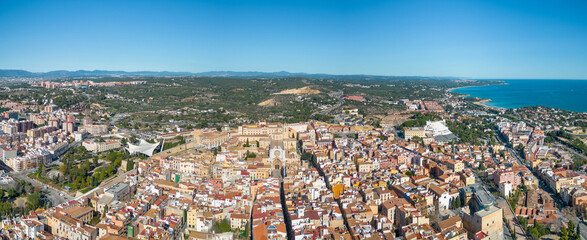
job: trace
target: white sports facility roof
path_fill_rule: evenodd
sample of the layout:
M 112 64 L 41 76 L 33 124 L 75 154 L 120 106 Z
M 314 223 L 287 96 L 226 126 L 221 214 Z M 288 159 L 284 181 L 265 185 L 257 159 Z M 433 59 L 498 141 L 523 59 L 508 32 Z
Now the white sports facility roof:
M 137 145 L 133 145 L 135 144 L 128 143 L 128 147 L 126 148 L 129 152 L 131 154 L 141 153 L 146 155 L 150 157 L 151 156 L 152 156 L 155 149 L 159 144 L 159 142 L 154 143 L 150 143 L 142 139 L 141 139 L 139 144 Z

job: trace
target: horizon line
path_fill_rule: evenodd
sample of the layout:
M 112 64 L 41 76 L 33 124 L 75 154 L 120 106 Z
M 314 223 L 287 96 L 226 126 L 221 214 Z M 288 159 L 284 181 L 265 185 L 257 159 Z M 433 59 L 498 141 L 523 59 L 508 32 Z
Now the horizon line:
M 263 73 L 267 74 L 284 73 L 295 75 L 321 75 L 344 76 L 366 76 L 389 77 L 416 77 L 439 78 L 454 78 L 454 80 L 478 80 L 482 81 L 487 80 L 587 80 L 587 78 L 533 78 L 527 77 L 513 78 L 505 77 L 507 78 L 483 77 L 479 78 L 473 77 L 445 76 L 423 75 L 398 75 L 376 74 L 356 73 L 350 74 L 328 73 L 319 73 L 297 72 L 292 72 L 284 70 L 276 71 L 270 71 L 248 70 L 244 71 L 226 70 L 212 70 L 195 72 L 191 71 L 180 71 L 158 70 L 109 70 L 99 69 L 87 70 L 85 69 L 69 70 L 62 69 L 45 71 L 31 71 L 23 69 L 16 69 L 0 68 L 0 71 L 24 71 L 37 74 L 43 74 L 53 72 L 65 71 L 68 72 L 77 72 L 81 71 L 92 72 L 98 71 L 115 72 L 135 73 L 142 72 L 165 73 L 183 73 L 195 75 L 206 73 L 222 72 L 237 73 Z

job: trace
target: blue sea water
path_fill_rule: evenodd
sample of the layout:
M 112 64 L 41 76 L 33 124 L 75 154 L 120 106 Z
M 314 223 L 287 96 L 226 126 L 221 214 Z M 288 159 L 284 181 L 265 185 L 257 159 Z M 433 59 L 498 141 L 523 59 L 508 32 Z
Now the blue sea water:
M 451 91 L 472 96 L 493 100 L 489 102 L 484 103 L 489 106 L 503 108 L 516 108 L 528 106 L 544 106 L 579 112 L 587 112 L 587 80 L 537 80 L 531 79 L 519 80 L 521 79 L 512 80 L 496 79 L 496 80 L 505 82 L 505 85 L 493 85 L 477 87 L 470 87 L 455 89 Z

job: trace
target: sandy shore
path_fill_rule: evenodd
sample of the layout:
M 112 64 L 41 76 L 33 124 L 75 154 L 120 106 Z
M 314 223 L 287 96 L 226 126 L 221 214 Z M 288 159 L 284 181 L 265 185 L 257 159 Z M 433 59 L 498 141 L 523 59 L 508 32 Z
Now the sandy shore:
M 507 110 L 506 108 L 503 108 L 491 106 L 486 105 L 485 103 L 493 101 L 490 99 L 483 99 L 481 100 L 473 103 L 482 107 L 483 107 L 498 111 Z
M 481 99 L 481 100 L 474 102 L 473 103 L 479 106 L 490 109 L 494 110 L 499 111 L 507 110 L 507 108 L 503 108 L 491 106 L 490 106 L 485 103 L 493 101 L 490 99 Z M 446 89 L 447 92 L 452 92 L 457 89 L 465 88 L 470 87 L 479 87 L 477 86 L 462 86 L 464 87 L 459 87 Z M 461 97 L 470 97 L 470 95 L 466 94 L 462 94 Z M 495 84 L 490 84 L 492 85 L 482 85 L 485 86 L 490 86 Z M 501 83 L 504 84 L 508 84 L 506 83 Z M 498 84 L 496 85 L 500 85 L 502 84 Z

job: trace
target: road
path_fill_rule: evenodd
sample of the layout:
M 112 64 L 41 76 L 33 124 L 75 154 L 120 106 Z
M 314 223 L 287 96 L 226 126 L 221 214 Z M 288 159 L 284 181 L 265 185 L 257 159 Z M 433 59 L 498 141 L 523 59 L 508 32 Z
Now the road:
M 0 161 L 0 170 L 3 170 L 8 173 L 8 172 L 12 172 L 13 170 L 9 167 L 2 161 Z
M 109 180 L 103 182 L 97 187 L 95 188 L 105 188 L 103 189 L 109 188 L 120 182 L 121 182 L 125 180 L 127 175 L 132 174 L 136 175 L 137 173 L 137 169 L 135 168 L 127 172 L 117 174 L 117 176 L 116 177 Z
M 558 217 L 557 221 L 565 224 L 570 220 L 565 218 L 561 212 L 561 208 L 565 207 L 566 205 L 558 195 L 542 180 L 532 168 L 529 163 L 524 164 L 524 162 L 521 158 L 520 155 L 511 148 L 507 147 L 508 151 L 510 151 L 511 155 L 515 157 L 517 162 L 521 165 L 526 165 L 533 175 L 535 177 L 538 179 L 538 187 L 548 193 L 555 202 L 556 213 Z M 581 239 L 587 239 L 587 225 L 582 221 L 578 223 L 581 229 Z M 499 139 L 503 142 L 507 144 L 501 137 Z M 563 145 L 566 149 L 573 150 L 569 148 Z M 574 151 L 572 151 L 576 154 L 580 154 Z M 575 219 L 574 222 L 578 222 Z
M 9 175 L 15 179 L 17 179 L 25 181 L 31 183 L 34 187 L 38 187 L 42 189 L 46 196 L 51 202 L 53 206 L 56 206 L 60 204 L 73 199 L 72 195 L 71 197 L 67 192 L 57 190 L 42 183 L 32 179 L 25 175 L 27 174 L 25 173 L 20 174 L 18 173 L 11 172 L 7 174 Z M 43 188 L 48 187 L 45 189 Z
M 27 182 L 31 183 L 32 186 L 41 188 L 44 194 L 48 200 L 50 200 L 53 206 L 56 206 L 60 204 L 73 199 L 67 192 L 61 191 L 57 189 L 52 188 L 42 183 L 32 179 L 27 176 L 28 173 L 17 173 L 13 172 L 11 168 L 4 164 L 4 162 L 0 161 L 0 170 L 3 170 L 10 176 L 14 179 L 18 179 Z M 47 189 L 43 188 L 47 187 Z
M 329 108 L 324 110 L 319 111 L 312 113 L 312 115 L 319 114 L 323 115 L 326 114 L 327 114 L 333 110 L 343 105 L 344 103 L 344 101 L 342 99 L 343 91 L 341 90 L 338 91 L 328 95 L 335 98 L 339 101 L 336 104 Z
M 572 152 L 574 155 L 583 159 L 587 158 L 584 154 L 577 151 L 575 149 L 568 146 L 561 140 L 557 137 L 555 139 L 559 142 L 562 147 L 568 151 Z
M 582 220 L 582 221 L 579 222 L 580 231 L 581 239 L 587 239 L 587 226 L 586 222 Z
M 513 230 L 518 240 L 523 240 L 527 239 L 525 231 L 517 220 L 513 211 L 506 200 L 502 198 L 498 198 L 496 201 L 497 206 L 503 209 L 504 217 L 509 220 L 511 225 L 513 225 Z M 489 193 L 488 187 L 478 176 L 474 176 L 476 177 L 475 182 L 482 185 L 484 190 Z M 403 148 L 419 156 L 430 159 L 434 161 L 438 161 L 434 158 L 422 155 L 418 152 L 405 148 Z M 511 239 L 511 234 L 508 230 L 504 228 L 504 236 Z M 504 225 L 505 228 L 505 222 Z
M 513 238 L 510 231 L 509 230 L 505 222 L 503 222 L 504 235 L 504 239 L 513 239 Z
M 7 174 L 15 179 L 23 180 L 32 184 L 32 186 L 41 188 L 43 193 L 52 204 L 52 206 L 56 206 L 62 203 L 79 198 L 81 196 L 71 196 L 68 192 L 58 189 L 56 189 L 43 183 L 33 179 L 27 176 L 28 173 L 23 173 L 9 172 L 12 170 L 3 164 L 0 164 L 0 169 L 8 171 Z M 98 188 L 108 188 L 125 179 L 128 174 L 136 174 L 136 168 L 128 172 L 119 174 L 119 175 L 109 180 L 102 182 L 98 187 L 94 188 L 94 190 Z
M 514 231 L 516 235 L 518 240 L 522 240 L 526 239 L 526 235 L 525 232 L 519 223 L 515 218 L 515 215 L 511 208 L 506 200 L 500 197 L 496 201 L 498 206 L 503 209 L 504 217 L 511 223 L 509 224 L 513 226 L 513 231 Z

